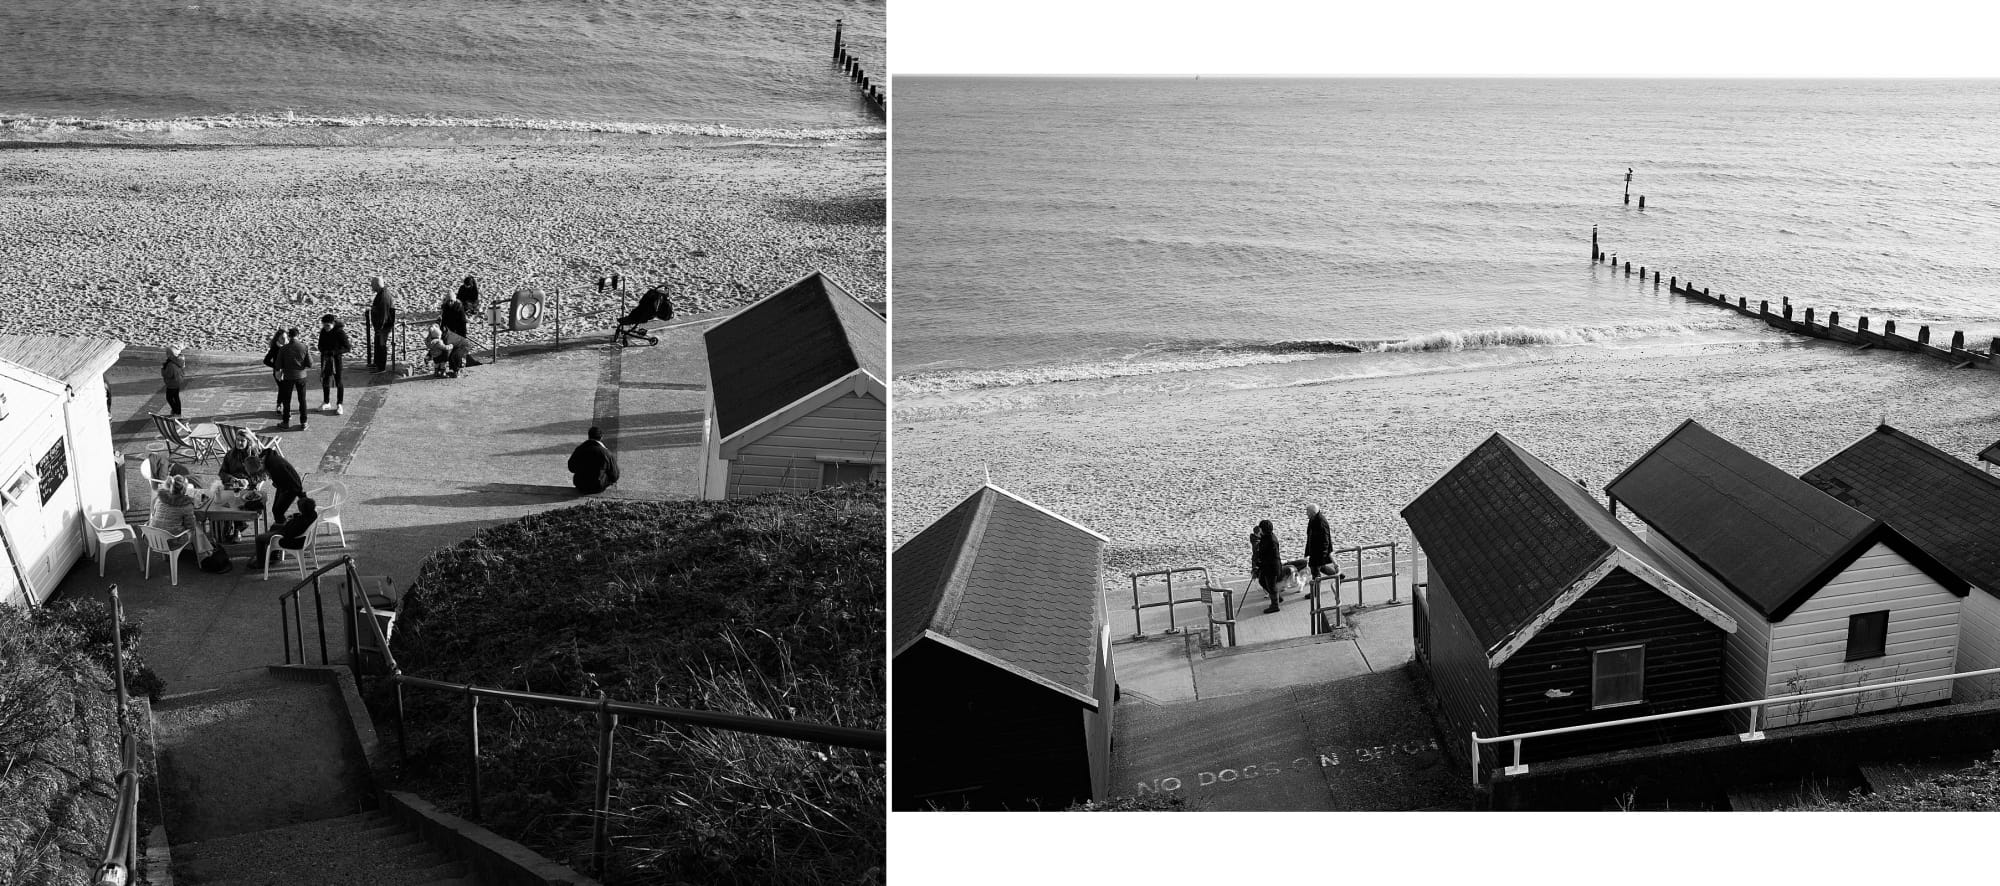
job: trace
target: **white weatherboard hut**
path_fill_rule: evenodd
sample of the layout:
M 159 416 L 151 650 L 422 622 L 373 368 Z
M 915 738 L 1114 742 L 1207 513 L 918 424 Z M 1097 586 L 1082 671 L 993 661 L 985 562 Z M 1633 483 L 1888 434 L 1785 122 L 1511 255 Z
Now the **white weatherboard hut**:
M 711 391 L 703 482 L 705 499 L 739 498 L 770 492 L 794 492 L 882 479 L 886 460 L 886 320 L 818 271 L 745 308 L 705 332 Z
M 124 344 L 114 340 L 0 334 L 0 432 L 0 562 L 0 603 L 27 605 L 42 603 L 88 549 L 84 513 L 119 509 L 116 462 L 112 447 L 104 373 L 116 360 Z
M 1957 662 L 1962 604 L 1970 585 L 1892 526 L 1861 512 L 1726 441 L 1690 419 L 1606 486 L 1608 495 L 1645 522 L 1654 548 L 1697 575 L 1694 590 L 1734 618 L 1740 629 L 1726 641 L 1724 696 L 1733 702 L 1951 674 Z M 1769 707 L 1764 724 L 1783 726 L 1950 699 L 1950 685 L 1942 682 Z M 1750 714 L 1743 712 L 1737 725 L 1747 728 Z

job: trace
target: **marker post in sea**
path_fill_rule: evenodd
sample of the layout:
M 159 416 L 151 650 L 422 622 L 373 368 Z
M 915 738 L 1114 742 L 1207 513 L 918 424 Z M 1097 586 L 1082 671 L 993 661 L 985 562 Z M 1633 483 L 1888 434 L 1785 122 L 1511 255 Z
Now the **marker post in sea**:
M 1625 179 L 1624 202 L 1627 206 L 1631 203 L 1630 187 L 1633 177 L 1633 169 L 1629 167 Z

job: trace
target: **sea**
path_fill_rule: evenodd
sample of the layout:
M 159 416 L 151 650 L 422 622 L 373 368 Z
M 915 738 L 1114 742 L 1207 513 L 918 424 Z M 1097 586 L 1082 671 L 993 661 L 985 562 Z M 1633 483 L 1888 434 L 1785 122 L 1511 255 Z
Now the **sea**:
M 0 6 L 0 141 L 64 142 L 345 144 L 349 143 L 576 142 L 623 138 L 653 141 L 735 139 L 812 142 L 886 138 L 886 123 L 831 61 L 837 19 L 851 52 L 877 77 L 887 69 L 885 0 L 777 0 L 760 4 L 708 0 L 310 0 L 9 0 Z
M 2000 328 L 2000 81 L 1085 78 L 899 78 L 893 152 L 894 359 L 900 418 L 1015 409 L 1130 391 L 1262 388 L 1489 366 L 1559 354 L 1617 359 L 1622 348 L 1690 346 L 1726 354 L 1794 345 L 1787 335 L 1590 260 L 1593 229 L 1608 254 L 1732 296 L 1896 322 L 1907 335 L 1926 323 L 1941 340 L 1959 329 L 1980 349 Z

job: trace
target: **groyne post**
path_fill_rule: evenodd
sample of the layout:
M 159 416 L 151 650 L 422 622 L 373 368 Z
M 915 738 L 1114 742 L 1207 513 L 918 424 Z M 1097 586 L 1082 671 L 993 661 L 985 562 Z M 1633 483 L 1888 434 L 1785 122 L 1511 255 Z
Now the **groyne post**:
M 1988 354 L 1991 355 L 2000 354 L 2000 337 L 1996 337 L 1990 342 Z
M 1782 317 L 1789 322 L 1793 317 L 1793 306 L 1787 302 L 1782 307 Z
M 1628 259 L 1623 266 L 1624 274 L 1627 276 L 1631 276 L 1633 272 L 1633 268 L 1631 263 Z
M 1894 319 L 1885 321 L 1883 329 L 1883 335 L 1888 336 L 1892 336 L 1896 334 L 1896 322 Z
M 1599 234 L 1597 225 L 1593 225 L 1591 236 L 1591 257 L 1593 262 L 1598 261 L 1600 257 L 1599 242 Z
M 1758 312 L 1760 316 L 1768 316 L 1770 312 L 1768 300 L 1760 300 Z
M 1868 331 L 1869 325 L 1869 318 L 1864 315 L 1859 318 L 1858 323 L 1857 330 L 1863 332 Z
M 1839 311 L 1830 311 L 1828 317 L 1828 327 L 1838 327 L 1839 323 Z
M 1633 169 L 1629 167 L 1625 177 L 1625 186 L 1623 202 L 1627 205 L 1631 203 L 1630 187 L 1633 177 Z
M 836 22 L 836 29 L 833 44 L 833 52 L 834 58 L 839 59 L 843 53 L 843 19 L 837 17 Z
M 1962 330 L 1958 330 L 1953 333 L 1951 341 L 1950 349 L 1954 351 L 1960 351 L 1964 350 L 1964 334 Z
M 1918 336 L 1918 343 L 1924 345 L 1928 345 L 1930 341 L 1930 330 L 1928 325 L 1920 325 Z
M 1646 197 L 1642 194 L 1639 199 L 1638 209 L 1642 211 L 1646 208 Z
M 1804 316 L 1804 323 L 1810 326 L 1814 323 L 1815 308 L 1809 307 L 1805 309 Z
M 1677 280 L 1677 276 L 1670 276 L 1669 281 L 1669 288 L 1672 289 L 1678 288 Z

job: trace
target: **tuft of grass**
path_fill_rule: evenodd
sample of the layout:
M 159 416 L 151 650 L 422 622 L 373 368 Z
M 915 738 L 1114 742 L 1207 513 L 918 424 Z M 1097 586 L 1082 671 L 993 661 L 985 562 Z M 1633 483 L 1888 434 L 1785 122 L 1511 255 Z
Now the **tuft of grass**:
M 1940 775 L 1878 793 L 1864 794 L 1857 790 L 1842 798 L 1829 798 L 1816 789 L 1794 809 L 1817 811 L 2000 811 L 2000 760 L 1977 761 L 1965 770 Z
M 1071 806 L 1067 811 L 1096 812 L 1115 812 L 1192 811 L 1199 808 L 1198 804 L 1177 793 L 1153 793 L 1140 796 L 1119 796 L 1100 801 L 1083 801 Z
M 490 528 L 426 561 L 406 598 L 394 645 L 403 672 L 446 681 L 756 715 L 874 729 L 884 726 L 885 559 L 881 486 L 727 502 L 593 502 Z M 621 719 L 614 740 L 610 882 L 637 884 L 694 882 L 808 884 L 879 882 L 886 853 L 885 762 L 879 755 L 725 731 Z M 481 709 L 482 823 L 582 870 L 591 869 L 596 716 L 511 703 Z M 464 699 L 445 694 L 406 689 L 410 757 L 399 776 L 437 803 L 467 809 Z M 393 716 L 392 693 L 377 693 L 378 715 Z

